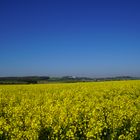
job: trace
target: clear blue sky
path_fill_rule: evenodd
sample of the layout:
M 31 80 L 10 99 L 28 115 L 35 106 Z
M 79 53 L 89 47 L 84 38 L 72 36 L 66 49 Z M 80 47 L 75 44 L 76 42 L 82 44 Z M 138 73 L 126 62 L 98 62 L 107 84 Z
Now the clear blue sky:
M 95 77 L 123 75 L 140 76 L 140 0 L 43 0 L 0 0 L 0 76 L 13 76 L 36 75 L 62 76 L 64 75 L 87 76 Z

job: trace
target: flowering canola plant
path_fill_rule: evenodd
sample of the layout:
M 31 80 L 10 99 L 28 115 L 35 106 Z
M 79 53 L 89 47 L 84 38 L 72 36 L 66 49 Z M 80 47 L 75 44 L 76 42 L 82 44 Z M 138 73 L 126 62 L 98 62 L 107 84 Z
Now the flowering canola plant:
M 13 140 L 72 140 L 70 139 L 77 140 L 140 140 L 140 81 L 135 80 L 133 81 L 125 81 L 103 82 L 95 82 L 63 84 L 49 84 L 27 85 L 0 85 L 0 140 L 6 140 L 4 139 Z

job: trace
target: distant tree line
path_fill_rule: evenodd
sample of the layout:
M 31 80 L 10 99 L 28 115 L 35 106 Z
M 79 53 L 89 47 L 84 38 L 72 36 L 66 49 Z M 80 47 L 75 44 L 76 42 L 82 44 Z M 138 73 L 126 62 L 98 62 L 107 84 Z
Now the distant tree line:
M 111 81 L 128 80 L 133 80 L 140 79 L 140 78 L 136 77 L 124 76 L 114 77 L 98 78 L 81 77 L 70 76 L 58 77 L 41 76 L 27 76 L 23 77 L 0 77 L 0 84 L 32 84 L 45 83 L 43 84 L 48 83 L 68 83 L 85 82 L 90 82 L 95 81 L 93 82 L 107 81 Z
M 25 77 L 0 77 L 0 84 L 36 84 L 40 81 L 45 81 L 49 79 L 51 77 L 45 76 L 40 76 L 42 77 L 38 76 L 29 76 Z

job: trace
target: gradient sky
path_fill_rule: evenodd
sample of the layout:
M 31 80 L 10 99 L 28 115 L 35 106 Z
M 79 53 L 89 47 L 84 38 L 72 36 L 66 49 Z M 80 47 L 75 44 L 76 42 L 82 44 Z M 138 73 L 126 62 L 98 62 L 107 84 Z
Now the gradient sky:
M 38 75 L 61 76 L 65 75 L 86 76 L 96 77 L 128 75 L 133 76 L 140 76 L 140 0 L 43 0 L 0 0 L 0 76 L 19 76 Z

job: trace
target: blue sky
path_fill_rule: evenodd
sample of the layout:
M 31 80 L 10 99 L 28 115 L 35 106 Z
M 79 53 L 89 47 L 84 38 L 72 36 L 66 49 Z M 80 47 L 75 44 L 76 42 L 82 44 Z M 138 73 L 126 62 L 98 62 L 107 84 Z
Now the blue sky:
M 0 76 L 15 76 L 40 75 L 59 76 L 70 75 L 94 77 L 117 76 L 121 75 L 140 76 L 140 4 L 140 0 L 65 0 L 26 0 L 1 0 L 0 3 Z

